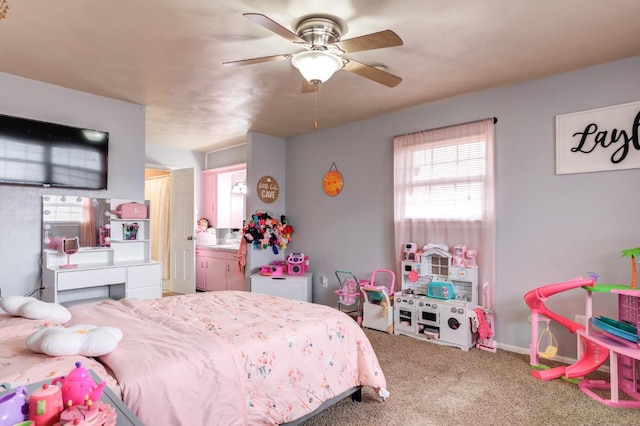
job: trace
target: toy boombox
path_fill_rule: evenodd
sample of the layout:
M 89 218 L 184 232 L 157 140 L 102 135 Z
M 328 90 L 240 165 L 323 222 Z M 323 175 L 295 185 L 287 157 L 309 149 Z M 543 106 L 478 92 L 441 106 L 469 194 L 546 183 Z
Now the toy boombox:
M 309 257 L 304 255 L 303 253 L 290 253 L 287 258 L 287 273 L 290 275 L 302 275 L 308 270 L 309 262 Z

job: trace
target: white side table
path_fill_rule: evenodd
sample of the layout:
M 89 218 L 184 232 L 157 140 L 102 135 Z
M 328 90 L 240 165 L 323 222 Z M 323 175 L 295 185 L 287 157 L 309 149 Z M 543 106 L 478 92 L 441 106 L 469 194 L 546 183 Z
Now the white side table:
M 281 297 L 299 301 L 312 302 L 312 273 L 308 272 L 303 275 L 291 275 L 285 274 L 278 276 L 263 276 L 258 273 L 251 275 L 251 292 Z

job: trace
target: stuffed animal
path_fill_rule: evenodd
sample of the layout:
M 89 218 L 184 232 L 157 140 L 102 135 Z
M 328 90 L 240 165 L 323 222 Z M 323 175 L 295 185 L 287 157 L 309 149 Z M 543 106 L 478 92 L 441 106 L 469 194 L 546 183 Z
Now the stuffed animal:
M 277 218 L 271 217 L 267 212 L 256 212 L 249 221 L 243 228 L 242 232 L 245 242 L 253 244 L 254 249 L 260 249 L 267 250 L 270 246 L 274 254 L 278 254 L 280 249 L 287 249 L 287 243 L 291 241 L 291 233 L 293 233 L 293 227 L 289 225 L 285 215 L 280 215 L 280 223 Z
M 32 297 L 16 296 L 9 296 L 0 300 L 0 308 L 11 315 L 16 316 L 20 316 L 28 319 L 49 320 L 62 324 L 68 322 L 71 318 L 71 313 L 64 306 L 57 304 L 44 302 Z

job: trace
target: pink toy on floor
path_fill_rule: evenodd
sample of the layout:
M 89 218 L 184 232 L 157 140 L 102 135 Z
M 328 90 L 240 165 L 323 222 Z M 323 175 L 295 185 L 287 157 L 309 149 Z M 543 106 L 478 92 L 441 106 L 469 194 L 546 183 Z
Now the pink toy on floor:
M 525 294 L 524 299 L 531 311 L 532 341 L 530 347 L 530 364 L 535 367 L 539 366 L 538 358 L 537 345 L 539 314 L 559 323 L 574 334 L 579 330 L 584 330 L 584 326 L 559 315 L 548 309 L 544 303 L 547 298 L 557 293 L 586 286 L 594 286 L 594 279 L 584 279 L 580 277 L 569 281 L 555 283 L 536 288 Z M 596 370 L 608 357 L 608 352 L 605 348 L 581 338 L 587 349 L 581 358 L 572 366 L 560 366 L 545 370 L 532 370 L 530 374 L 541 380 L 549 380 L 564 376 L 571 378 L 582 376 Z
M 479 307 L 475 309 L 477 320 L 478 318 L 478 328 L 479 338 L 476 344 L 476 348 L 494 353 L 498 352 L 497 351 L 496 345 L 494 337 L 495 335 L 493 328 L 494 322 L 494 317 L 493 310 L 491 306 L 489 287 L 489 283 L 485 282 L 483 285 L 484 299 L 484 308 Z

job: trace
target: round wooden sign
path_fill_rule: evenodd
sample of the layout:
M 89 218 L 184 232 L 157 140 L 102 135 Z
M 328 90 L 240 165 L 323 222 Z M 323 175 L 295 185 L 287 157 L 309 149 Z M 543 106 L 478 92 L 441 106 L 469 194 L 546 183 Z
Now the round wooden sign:
M 277 180 L 271 176 L 264 176 L 258 181 L 257 188 L 257 192 L 259 199 L 265 203 L 272 203 L 278 199 L 279 193 L 279 186 Z
M 325 175 L 322 182 L 324 192 L 329 196 L 337 196 L 341 192 L 344 183 L 343 178 L 341 174 L 337 169 L 334 162 L 329 171 Z

